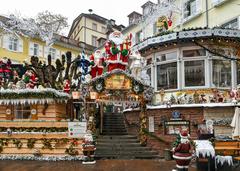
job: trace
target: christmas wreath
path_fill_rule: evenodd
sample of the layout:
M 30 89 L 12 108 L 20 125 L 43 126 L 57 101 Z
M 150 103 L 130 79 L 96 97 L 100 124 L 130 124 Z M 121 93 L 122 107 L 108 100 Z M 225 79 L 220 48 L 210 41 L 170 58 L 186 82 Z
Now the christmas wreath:
M 99 93 L 103 92 L 105 88 L 105 86 L 104 79 L 102 78 L 100 79 L 98 79 L 93 85 L 94 90 Z
M 144 90 L 144 89 L 143 85 L 134 80 L 132 82 L 132 90 L 135 94 L 139 94 L 143 92 Z

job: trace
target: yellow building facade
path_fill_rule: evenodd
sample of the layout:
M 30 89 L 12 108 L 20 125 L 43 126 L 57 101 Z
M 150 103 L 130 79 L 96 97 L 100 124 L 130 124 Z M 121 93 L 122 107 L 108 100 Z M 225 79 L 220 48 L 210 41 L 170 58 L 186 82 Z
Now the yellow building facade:
M 75 41 L 63 36 L 57 35 L 55 35 L 55 40 L 54 44 L 50 47 L 47 46 L 45 42 L 38 38 L 33 38 L 21 36 L 17 37 L 9 34 L 4 34 L 0 36 L 0 58 L 2 58 L 6 57 L 12 60 L 13 64 L 14 63 L 22 64 L 25 61 L 29 61 L 31 56 L 38 56 L 41 61 L 47 61 L 47 57 L 49 54 L 53 57 L 52 58 L 53 63 L 56 59 L 61 58 L 62 54 L 64 54 L 68 51 L 72 51 L 72 57 L 74 58 L 82 52 L 82 48 L 80 47 L 79 42 Z
M 240 0 L 178 0 L 177 2 L 176 0 L 177 6 L 182 7 L 182 14 L 176 17 L 177 21 L 176 19 L 174 23 L 173 29 L 179 30 L 184 28 L 205 27 L 211 28 L 216 27 L 227 27 L 231 28 L 238 29 L 240 28 L 240 22 L 239 16 L 240 18 L 240 12 L 239 8 Z

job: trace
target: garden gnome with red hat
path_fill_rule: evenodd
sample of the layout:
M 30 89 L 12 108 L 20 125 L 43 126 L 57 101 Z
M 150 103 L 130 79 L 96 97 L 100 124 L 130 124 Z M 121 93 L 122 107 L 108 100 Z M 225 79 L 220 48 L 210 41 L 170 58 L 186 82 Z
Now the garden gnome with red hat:
M 192 158 L 192 153 L 190 152 L 191 148 L 191 144 L 189 139 L 189 135 L 187 131 L 186 130 L 182 130 L 178 139 L 175 143 L 175 147 L 173 149 L 173 157 L 176 161 L 176 166 L 178 170 L 188 170 L 189 164 Z M 180 138 L 180 142 L 179 140 Z

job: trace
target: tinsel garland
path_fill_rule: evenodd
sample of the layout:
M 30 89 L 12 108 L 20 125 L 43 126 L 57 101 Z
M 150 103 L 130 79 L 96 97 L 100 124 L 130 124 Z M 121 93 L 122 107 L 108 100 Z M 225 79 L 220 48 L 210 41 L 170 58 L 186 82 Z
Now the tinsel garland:
M 83 160 L 83 156 L 68 156 L 70 155 L 62 156 L 39 156 L 39 157 L 31 155 L 26 156 L 25 154 L 25 156 L 21 155 L 1 155 L 0 158 L 0 160 L 28 160 L 35 161 L 33 160 L 38 161 L 81 161 Z

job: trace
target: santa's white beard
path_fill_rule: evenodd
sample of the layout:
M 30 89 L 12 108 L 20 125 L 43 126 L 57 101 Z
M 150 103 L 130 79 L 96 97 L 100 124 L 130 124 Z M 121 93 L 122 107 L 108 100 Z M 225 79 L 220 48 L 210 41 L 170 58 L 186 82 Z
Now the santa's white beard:
M 112 41 L 117 45 L 119 45 L 123 43 L 123 38 L 121 37 L 111 37 L 110 40 Z

